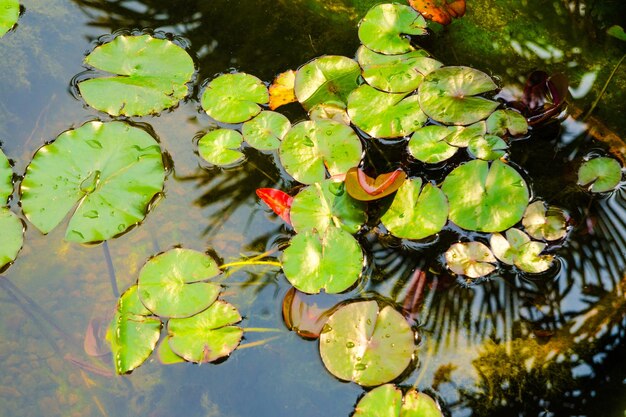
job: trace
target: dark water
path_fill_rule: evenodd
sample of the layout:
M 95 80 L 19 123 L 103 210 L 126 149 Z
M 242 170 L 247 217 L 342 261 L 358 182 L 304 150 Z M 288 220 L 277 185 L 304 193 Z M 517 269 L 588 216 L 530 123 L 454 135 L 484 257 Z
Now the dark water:
M 626 355 L 625 201 L 621 191 L 596 201 L 562 185 L 575 183 L 574 163 L 593 150 L 602 148 L 571 121 L 544 130 L 532 140 L 515 144 L 510 158 L 524 168 L 537 194 L 569 211 L 575 223 L 569 243 L 556 249 L 561 268 L 537 280 L 508 274 L 468 287 L 442 273 L 439 245 L 413 246 L 405 242 L 371 239 L 368 290 L 403 303 L 414 268 L 431 268 L 434 272 L 418 315 L 421 337 L 418 366 L 403 382 L 438 396 L 447 415 L 623 416 L 626 409 Z M 233 274 L 228 280 L 229 298 L 245 315 L 244 327 L 276 328 L 280 333 L 247 333 L 245 344 L 278 335 L 264 345 L 237 350 L 221 364 L 164 366 L 152 358 L 129 376 L 113 378 L 110 357 L 91 358 L 82 346 L 89 322 L 108 321 L 116 304 L 103 245 L 88 247 L 63 242 L 63 226 L 44 236 L 29 226 L 22 252 L 0 281 L 0 407 L 2 416 L 348 416 L 364 390 L 356 385 L 339 382 L 323 369 L 316 342 L 305 341 L 284 328 L 279 307 L 289 285 L 281 274 L 259 268 Z M 202 81 L 233 68 L 269 81 L 277 74 L 325 53 L 352 56 L 358 45 L 356 23 L 365 6 L 347 1 L 150 1 L 48 0 L 22 2 L 25 10 L 16 29 L 0 39 L 0 134 L 3 150 L 15 163 L 14 172 L 22 174 L 34 152 L 61 132 L 91 119 L 109 120 L 72 95 L 71 79 L 83 70 L 82 61 L 99 37 L 121 30 L 148 29 L 169 32 L 182 37 L 199 68 L 194 98 Z M 166 182 L 165 197 L 140 227 L 108 243 L 119 289 L 123 290 L 135 282 L 138 271 L 149 256 L 177 245 L 199 250 L 213 249 L 226 262 L 271 249 L 288 235 L 286 229 L 258 203 L 253 190 L 260 187 L 286 188 L 289 184 L 272 156 L 248 151 L 249 163 L 233 170 L 201 169 L 191 143 L 195 135 L 214 126 L 193 98 L 172 111 L 139 120 L 155 130 L 174 167 Z M 477 57 L 456 44 L 454 50 L 440 48 L 439 55 L 445 63 L 471 56 L 472 64 L 499 74 L 499 63 Z M 287 113 L 294 122 L 304 115 L 292 108 Z M 437 33 L 437 42 L 445 42 L 452 31 Z M 451 229 L 441 235 L 441 243 L 456 236 Z M 503 79 L 515 79 L 517 75 L 502 74 Z

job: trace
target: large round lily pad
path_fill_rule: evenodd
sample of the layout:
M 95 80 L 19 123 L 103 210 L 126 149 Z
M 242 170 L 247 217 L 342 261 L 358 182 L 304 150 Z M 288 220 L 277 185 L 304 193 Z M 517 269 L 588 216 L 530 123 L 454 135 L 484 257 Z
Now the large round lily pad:
M 176 248 L 149 259 L 139 272 L 138 285 L 139 295 L 143 304 L 151 311 L 161 317 L 185 318 L 204 310 L 216 300 L 221 290 L 221 285 L 206 281 L 219 274 L 220 270 L 213 258 L 203 253 L 188 249 Z
M 448 215 L 448 205 L 444 193 L 438 188 L 428 182 L 422 189 L 422 179 L 414 178 L 403 183 L 398 190 L 390 207 L 381 218 L 383 225 L 395 236 L 408 239 L 422 239 L 437 233 L 443 228 L 447 221 Z
M 436 121 L 451 125 L 468 125 L 486 118 L 498 107 L 500 103 L 481 97 L 476 96 L 493 90 L 498 87 L 487 74 L 473 68 L 460 66 L 451 66 L 437 69 L 426 76 L 419 88 L 419 101 L 423 112 Z
M 5 205 L 8 201 L 9 197 L 13 194 L 13 171 L 8 159 L 7 158 L 4 153 L 0 149 L 0 206 Z
M 13 27 L 16 23 L 19 17 L 20 6 L 18 0 L 0 0 L 0 38 Z
M 159 340 L 162 323 L 158 318 L 150 316 L 151 312 L 140 302 L 137 292 L 137 285 L 129 288 L 119 299 L 114 317 L 108 329 L 106 337 L 110 344 L 115 368 L 118 374 L 127 374 L 144 362 L 151 354 Z
M 342 56 L 335 56 L 329 55 L 316 58 L 299 68 L 295 77 L 295 93 L 298 100 L 307 111 L 314 106 L 321 103 L 346 105 L 348 94 L 358 86 L 358 79 L 361 74 L 361 69 L 358 63 L 352 59 Z
M 473 230 L 485 232 L 496 232 L 504 230 L 514 225 L 521 219 L 528 204 L 529 192 L 525 181 L 515 169 L 501 161 L 494 161 L 490 167 L 488 162 L 480 160 L 475 160 L 463 164 L 455 169 L 447 176 L 442 185 L 442 189 L 448 198 L 450 209 L 450 219 L 459 226 L 467 230 Z
M 415 347 L 415 334 L 403 316 L 390 306 L 379 307 L 376 301 L 361 301 L 348 304 L 340 308 L 330 316 L 322 332 L 319 343 L 321 357 L 325 366 L 333 375 L 342 380 L 353 381 L 360 385 L 371 386 L 382 384 L 391 381 L 403 373 L 411 363 Z
M 8 208 L 0 207 L 0 229 L 2 232 L 0 235 L 0 271 L 8 264 L 14 261 L 23 244 L 23 235 L 24 229 L 22 221 L 12 212 Z
M 414 49 L 406 35 L 423 35 L 427 33 L 425 20 L 420 14 L 410 7 L 405 5 L 404 4 L 380 4 L 371 8 L 360 22 L 358 33 L 359 38 L 363 44 L 372 50 L 381 53 L 390 54 L 399 54 L 408 52 Z
M 408 145 L 408 149 L 412 156 L 423 162 L 432 164 L 444 161 L 452 157 L 457 152 L 458 148 L 447 143 L 445 139 L 456 131 L 451 127 L 435 125 L 430 126 L 426 126 L 416 131 L 411 138 Z
M 222 301 L 216 301 L 206 310 L 189 318 L 181 319 L 170 319 L 168 324 L 169 344 L 172 352 L 190 362 L 201 363 L 211 362 L 229 355 L 240 343 L 243 333 L 241 328 L 233 325 L 241 321 L 242 317 L 234 306 Z
M 238 131 L 231 129 L 217 129 L 209 132 L 202 136 L 198 141 L 198 152 L 201 158 L 213 165 L 222 166 L 227 166 L 235 164 L 244 159 L 244 155 L 241 151 L 241 147 L 243 142 L 243 137 Z
M 592 192 L 603 192 L 610 191 L 619 185 L 622 177 L 621 167 L 618 161 L 609 157 L 597 157 L 583 163 L 580 167 L 578 173 L 578 185 L 585 186 Z
M 260 104 L 265 104 L 269 102 L 269 93 L 267 87 L 257 78 L 251 75 L 244 73 L 236 73 L 234 74 L 223 74 L 212 80 L 207 86 L 203 92 L 201 99 L 201 104 L 206 113 L 214 119 L 220 122 L 227 123 L 239 123 L 247 121 L 259 113 L 261 110 Z
M 361 158 L 362 148 L 360 140 L 356 134 L 350 127 L 340 123 L 328 120 L 317 120 L 298 123 L 288 132 L 280 146 L 279 155 L 284 169 L 298 181 L 305 184 L 310 184 L 321 181 L 326 178 L 327 171 L 331 176 L 346 173 L 349 169 L 358 165 Z
M 355 125 L 372 137 L 385 138 L 394 138 L 406 136 L 423 126 L 427 119 L 426 115 L 422 111 L 418 102 L 418 96 L 405 93 L 386 93 L 364 84 L 352 92 L 348 99 L 348 114 Z
M 448 266 L 455 274 L 464 275 L 470 278 L 478 278 L 489 274 L 496 269 L 495 264 L 497 261 L 493 254 L 487 246 L 479 242 L 454 243 L 445 253 L 445 258 Z
M 105 77 L 93 78 L 79 83 L 78 87 L 83 98 L 90 106 L 114 116 L 122 115 L 129 116 L 140 116 L 158 112 L 174 106 L 188 94 L 187 84 L 191 80 L 195 69 L 193 61 L 185 50 L 169 40 L 155 38 L 149 35 L 129 36 L 121 35 L 110 42 L 99 46 L 86 57 L 85 63 L 91 67 L 116 75 Z
M 43 233 L 48 233 L 60 223 L 68 213 L 72 213 L 65 236 L 66 240 L 84 243 L 103 241 L 122 233 L 143 220 L 148 210 L 149 204 L 158 192 L 162 191 L 165 174 L 160 146 L 153 137 L 143 130 L 122 122 L 104 122 L 93 121 L 73 130 L 66 131 L 57 137 L 55 141 L 40 148 L 29 165 L 21 185 L 22 208 L 28 220 Z
M 331 179 L 327 179 L 320 183 L 315 183 L 302 190 L 295 196 L 291 205 L 290 214 L 291 224 L 296 232 L 309 231 L 314 229 L 323 233 L 328 227 L 340 227 L 353 234 L 357 232 L 367 219 L 366 212 L 366 204 L 354 199 L 347 193 L 344 182 Z
M 330 227 L 324 233 L 313 230 L 296 234 L 292 239 L 288 248 L 283 252 L 282 263 L 283 272 L 291 284 L 300 291 L 313 294 L 323 290 L 328 293 L 339 293 L 348 289 L 360 278 L 363 267 L 363 254 L 360 246 L 354 237 L 348 232 L 340 228 Z
M 287 117 L 279 113 L 270 111 L 263 111 L 256 116 L 242 125 L 242 133 L 245 140 L 252 147 L 259 150 L 273 150 L 278 148 L 280 143 L 291 127 L 291 123 Z
M 354 417 L 444 417 L 439 406 L 435 400 L 427 394 L 419 392 L 414 389 L 409 389 L 403 397 L 402 391 L 391 384 L 385 384 L 374 389 L 367 393 L 356 405 L 355 410 Z

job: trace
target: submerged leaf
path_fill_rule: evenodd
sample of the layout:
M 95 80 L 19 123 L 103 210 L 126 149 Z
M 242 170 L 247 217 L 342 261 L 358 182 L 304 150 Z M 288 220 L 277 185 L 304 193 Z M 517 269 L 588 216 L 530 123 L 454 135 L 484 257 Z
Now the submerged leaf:
M 291 225 L 290 212 L 291 206 L 293 201 L 293 197 L 278 189 L 264 188 L 256 189 L 256 194 L 276 214 L 284 220 L 287 224 Z
M 470 278 L 478 278 L 489 274 L 495 270 L 496 259 L 487 246 L 479 242 L 454 243 L 445 253 L 445 257 L 448 267 L 455 273 L 459 275 L 464 275 Z
M 585 186 L 592 192 L 606 192 L 612 190 L 618 186 L 622 178 L 621 166 L 617 160 L 609 157 L 598 157 L 584 162 L 580 167 L 578 171 L 578 185 Z
M 21 220 L 12 212 L 8 208 L 0 207 L 0 230 L 2 231 L 0 237 L 0 271 L 2 271 L 5 266 L 15 260 L 23 244 L 23 240 L 24 226 Z
M 263 111 L 251 120 L 246 122 L 242 126 L 242 133 L 245 140 L 252 147 L 259 150 L 273 150 L 278 148 L 280 143 L 291 127 L 291 124 L 288 118 L 282 114 L 270 111 Z
M 359 38 L 364 45 L 370 49 L 376 52 L 393 55 L 409 52 L 414 49 L 409 40 L 405 35 L 422 35 L 426 34 L 426 23 L 423 17 L 413 9 L 405 5 L 397 4 L 380 4 L 371 8 L 360 22 L 358 33 Z
M 212 80 L 206 87 L 201 98 L 201 103 L 202 107 L 208 115 L 219 122 L 228 123 L 240 123 L 248 120 L 258 114 L 261 110 L 260 104 L 265 104 L 269 102 L 269 94 L 265 85 L 257 78 L 251 75 L 244 73 L 222 74 Z
M 380 199 L 389 195 L 396 191 L 403 184 L 407 177 L 405 172 L 400 169 L 387 173 L 380 174 L 376 178 L 368 177 L 361 168 L 356 167 L 349 170 L 345 180 L 346 188 L 351 197 L 361 201 L 370 201 Z
M 20 6 L 18 0 L 0 0 L 0 38 L 11 29 L 15 25 L 19 18 Z
M 88 105 L 112 115 L 139 116 L 156 113 L 174 106 L 188 94 L 186 83 L 191 81 L 195 69 L 192 59 L 184 49 L 168 40 L 155 38 L 149 35 L 129 36 L 122 35 L 117 37 L 111 42 L 98 46 L 85 59 L 86 64 L 97 69 L 111 73 L 116 75 L 106 77 L 94 78 L 80 82 L 78 86 L 80 93 Z
M 367 393 L 357 404 L 355 410 L 354 417 L 443 417 L 440 407 L 434 399 L 425 393 L 419 392 L 412 388 L 405 393 L 404 398 L 401 390 L 392 384 L 385 384 L 374 389 Z
M 282 313 L 284 322 L 288 329 L 294 331 L 300 336 L 306 339 L 315 339 L 319 337 L 323 328 L 329 317 L 335 309 L 336 300 L 329 296 L 325 297 L 320 294 L 313 295 L 304 293 L 292 287 L 286 292 L 282 305 Z
M 239 132 L 231 129 L 217 129 L 209 132 L 203 136 L 198 140 L 198 153 L 203 159 L 211 164 L 219 166 L 227 166 L 235 164 L 243 160 L 244 156 L 240 150 L 243 142 L 243 137 Z
M 298 101 L 297 100 L 294 89 L 295 79 L 295 71 L 289 70 L 278 75 L 270 86 L 269 89 L 269 107 L 271 111 L 283 105 Z

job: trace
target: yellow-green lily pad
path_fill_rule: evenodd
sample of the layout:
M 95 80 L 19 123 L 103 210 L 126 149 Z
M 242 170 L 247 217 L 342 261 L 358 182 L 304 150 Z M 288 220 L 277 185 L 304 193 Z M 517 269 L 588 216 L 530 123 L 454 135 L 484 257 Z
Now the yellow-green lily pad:
M 411 388 L 403 395 L 402 390 L 391 384 L 385 384 L 373 389 L 360 399 L 355 408 L 354 417 L 443 417 L 440 407 L 434 399 L 428 395 Z
M 584 162 L 580 167 L 578 171 L 578 184 L 587 188 L 592 192 L 605 192 L 610 191 L 618 186 L 622 178 L 622 168 L 618 161 L 609 157 L 597 157 Z
M 242 125 L 242 131 L 243 137 L 248 144 L 254 148 L 260 150 L 273 150 L 278 149 L 280 143 L 291 127 L 291 123 L 287 117 L 279 113 L 271 111 L 262 111 L 256 116 Z
M 229 166 L 238 163 L 244 159 L 244 155 L 241 151 L 241 147 L 243 142 L 243 137 L 238 131 L 231 129 L 217 129 L 209 132 L 202 136 L 198 141 L 198 152 L 202 159 L 213 165 L 222 166 Z
M 408 149 L 411 155 L 422 162 L 433 164 L 444 161 L 455 155 L 458 149 L 457 147 L 449 145 L 445 138 L 455 133 L 454 127 L 450 127 L 435 125 L 430 125 L 417 130 L 412 136 L 408 145 Z
M 201 106 L 210 117 L 220 122 L 227 123 L 240 123 L 248 120 L 260 113 L 262 109 L 260 105 L 269 103 L 269 93 L 267 87 L 257 77 L 244 73 L 235 73 L 233 74 L 222 74 L 211 81 L 204 90 L 201 97 Z
M 406 35 L 423 35 L 427 33 L 425 20 L 419 13 L 409 6 L 393 3 L 375 5 L 368 11 L 359 24 L 358 35 L 363 45 L 376 52 L 392 55 L 406 53 L 415 49 Z

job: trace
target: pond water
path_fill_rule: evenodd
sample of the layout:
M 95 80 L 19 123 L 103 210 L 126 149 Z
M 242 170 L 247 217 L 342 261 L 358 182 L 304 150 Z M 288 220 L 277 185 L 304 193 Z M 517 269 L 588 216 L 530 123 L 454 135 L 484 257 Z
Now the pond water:
M 176 246 L 217 253 L 224 263 L 274 250 L 290 236 L 290 230 L 259 201 L 254 190 L 263 187 L 289 189 L 293 184 L 271 153 L 246 150 L 247 163 L 227 171 L 200 163 L 193 146 L 193 138 L 217 125 L 202 110 L 197 99 L 203 81 L 234 69 L 252 74 L 269 83 L 277 74 L 325 53 L 352 57 L 359 45 L 356 23 L 374 1 L 261 0 L 165 1 L 85 0 L 24 0 L 18 26 L 0 40 L 0 140 L 18 175 L 22 175 L 36 150 L 64 131 L 94 119 L 111 120 L 78 98 L 72 79 L 85 70 L 83 59 L 102 35 L 142 28 L 176 34 L 196 61 L 198 71 L 191 99 L 155 117 L 132 118 L 155 132 L 171 163 L 163 197 L 141 225 L 104 245 L 84 246 L 64 241 L 64 226 L 45 235 L 28 225 L 22 251 L 0 280 L 0 415 L 9 416 L 349 416 L 365 390 L 354 383 L 342 383 L 325 370 L 315 341 L 304 340 L 283 325 L 281 302 L 291 286 L 278 270 L 259 266 L 233 272 L 225 282 L 228 299 L 243 313 L 243 327 L 274 329 L 266 333 L 245 333 L 244 346 L 220 363 L 163 365 L 153 356 L 128 376 L 115 376 L 110 355 L 92 356 L 94 344 L 85 338 L 110 322 L 120 292 L 132 285 L 148 257 Z M 359 297 L 387 297 L 402 305 L 417 267 L 432 273 L 416 315 L 420 336 L 416 368 L 398 383 L 427 391 L 439 399 L 446 414 L 454 416 L 621 416 L 626 414 L 626 223 L 626 199 L 622 190 L 594 199 L 576 189 L 576 162 L 591 152 L 619 151 L 625 130 L 622 101 L 626 75 L 622 67 L 589 125 L 607 144 L 594 140 L 580 123 L 569 119 L 512 146 L 510 159 L 522 167 L 536 194 L 569 212 L 573 226 L 568 242 L 555 250 L 561 266 L 538 278 L 521 277 L 508 271 L 472 286 L 445 273 L 441 253 L 456 237 L 454 229 L 445 229 L 436 244 L 415 244 L 395 239 L 370 240 L 366 285 L 336 297 L 337 301 Z M 596 4 L 596 15 L 581 13 L 580 2 L 505 2 L 487 10 L 478 0 L 465 17 L 427 40 L 429 51 L 446 64 L 468 64 L 497 76 L 506 84 L 518 81 L 537 64 L 548 72 L 565 71 L 579 94 L 569 111 L 579 113 L 594 100 L 612 67 L 598 60 L 602 49 L 613 64 L 625 50 L 599 34 L 624 13 L 623 5 Z M 458 38 L 484 19 L 491 19 L 490 34 L 514 24 L 515 15 L 540 22 L 525 44 L 511 32 L 501 48 L 464 44 Z M 294 123 L 307 115 L 291 105 L 284 112 Z M 544 33 L 558 32 L 553 49 Z M 21 210 L 15 198 L 9 205 L 17 214 Z M 504 3 L 510 15 L 496 15 Z M 534 25 L 525 21 L 514 28 Z M 492 59 L 499 50 L 503 59 Z

